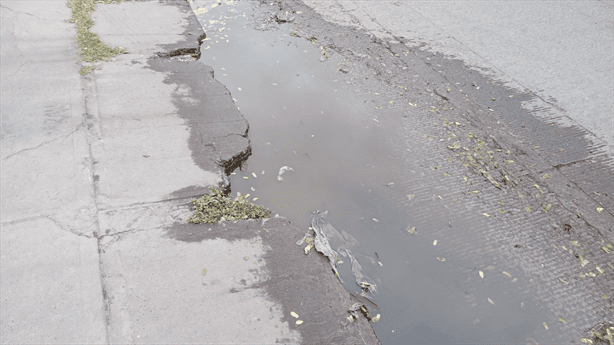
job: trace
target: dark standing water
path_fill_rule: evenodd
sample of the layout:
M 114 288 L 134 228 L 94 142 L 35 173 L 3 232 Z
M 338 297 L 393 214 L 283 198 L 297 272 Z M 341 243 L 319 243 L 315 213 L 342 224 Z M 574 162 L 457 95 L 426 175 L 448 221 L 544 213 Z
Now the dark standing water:
M 320 61 L 323 51 L 309 41 L 287 35 L 290 30 L 259 31 L 253 28 L 255 10 L 251 3 L 195 1 L 192 6 L 208 36 L 202 47 L 202 62 L 213 67 L 216 78 L 228 88 L 250 126 L 249 134 L 253 152 L 242 172 L 238 170 L 231 176 L 232 193 L 250 194 L 250 200 L 288 218 L 296 225 L 307 231 L 312 210 L 328 210 L 330 224 L 355 236 L 359 243 L 352 251 L 363 266 L 363 273 L 378 283 L 378 293 L 373 296 L 383 317 L 374 327 L 383 344 L 402 344 L 418 342 L 453 343 L 499 343 L 524 342 L 531 337 L 541 342 L 558 340 L 557 336 L 545 330 L 542 322 L 553 319 L 551 314 L 530 297 L 529 277 L 497 253 L 497 244 L 484 236 L 494 226 L 481 216 L 481 211 L 462 198 L 466 191 L 449 188 L 443 178 L 430 168 L 435 162 L 411 141 L 421 133 L 399 114 L 378 112 L 372 100 L 374 94 L 348 83 L 347 76 L 338 72 L 339 57 L 334 54 L 324 62 Z M 350 275 L 348 259 L 340 268 L 348 291 L 361 291 Z M 282 166 L 292 167 L 295 172 L 286 172 L 281 183 L 276 177 Z M 412 236 L 405 230 L 414 226 L 419 230 Z M 501 274 L 503 270 L 511 272 L 516 280 Z M 483 271 L 486 278 L 480 278 L 479 271 Z

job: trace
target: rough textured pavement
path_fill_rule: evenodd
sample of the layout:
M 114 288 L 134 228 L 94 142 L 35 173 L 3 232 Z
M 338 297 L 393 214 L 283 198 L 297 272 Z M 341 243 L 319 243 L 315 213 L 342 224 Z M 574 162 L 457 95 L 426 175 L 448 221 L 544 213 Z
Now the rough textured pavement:
M 64 2 L 34 2 L 2 1 L 2 194 L 1 301 L 2 343 L 290 343 L 379 343 L 368 320 L 362 316 L 350 324 L 348 310 L 356 302 L 331 272 L 326 261 L 314 252 L 306 257 L 296 243 L 305 233 L 283 218 L 205 225 L 186 224 L 189 199 L 203 194 L 209 186 L 227 187 L 227 173 L 249 155 L 248 125 L 234 105 L 228 90 L 214 79 L 212 69 L 196 61 L 202 31 L 186 1 L 149 1 L 102 5 L 92 14 L 96 24 L 92 29 L 107 45 L 126 47 L 127 53 L 102 63 L 81 79 L 74 26 L 66 22 L 71 12 Z

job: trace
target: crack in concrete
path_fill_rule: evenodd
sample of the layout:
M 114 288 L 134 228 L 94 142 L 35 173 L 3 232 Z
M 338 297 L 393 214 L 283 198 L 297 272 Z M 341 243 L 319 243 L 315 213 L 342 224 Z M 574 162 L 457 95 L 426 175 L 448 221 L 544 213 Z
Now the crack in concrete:
M 63 136 L 49 140 L 45 141 L 34 147 L 22 149 L 17 152 L 13 153 L 3 159 L 7 160 L 14 156 L 19 155 L 25 152 L 39 149 L 43 146 L 59 140 L 61 141 L 62 140 L 66 139 L 70 136 L 75 133 L 82 127 L 83 123 L 84 122 L 80 122 L 74 130 Z
M 84 105 L 84 110 L 83 119 L 81 125 L 85 125 L 87 137 L 87 149 L 91 186 L 91 195 L 93 199 L 94 215 L 94 220 L 92 224 L 96 226 L 92 236 L 97 239 L 98 255 L 101 291 L 103 299 L 104 311 L 104 319 L 106 340 L 107 344 L 111 338 L 110 333 L 110 320 L 111 314 L 109 297 L 107 293 L 107 288 L 105 280 L 105 269 L 101 254 L 103 251 L 100 234 L 101 232 L 99 215 L 101 211 L 98 204 L 99 190 L 96 181 L 96 162 L 92 150 L 92 139 L 100 140 L 102 137 L 102 130 L 98 114 L 94 114 L 98 111 L 97 104 L 98 91 L 97 88 L 96 75 L 93 73 L 91 77 L 82 78 L 85 85 L 84 91 L 82 94 L 82 101 Z M 96 119 L 98 119 L 98 126 L 96 126 Z M 90 104 L 91 99 L 95 104 Z
M 14 225 L 16 224 L 28 222 L 41 219 L 45 219 L 49 216 L 47 215 L 42 215 L 38 216 L 25 218 L 9 221 L 1 222 L 0 225 L 6 226 L 7 225 Z
M 19 11 L 15 10 L 4 5 L 0 5 L 0 8 L 8 9 L 9 10 L 16 13 L 21 14 L 28 15 L 41 20 L 49 21 L 53 21 L 56 19 L 52 19 L 42 18 L 38 16 L 36 16 L 30 13 Z
M 64 226 L 52 216 L 50 215 L 49 215 L 44 217 L 44 218 L 49 220 L 55 224 L 60 230 L 71 233 L 78 236 L 87 238 L 90 239 L 95 237 L 93 236 L 89 236 L 85 234 L 81 233 L 79 233 L 71 229 L 68 229 Z M 93 224 L 96 222 L 92 223 Z
M 199 195 L 180 197 L 164 199 L 156 201 L 145 202 L 141 202 L 124 205 L 120 207 L 99 208 L 101 209 L 98 210 L 102 212 L 120 209 L 124 208 L 128 208 L 138 206 L 143 206 L 159 204 L 167 202 L 175 201 L 180 200 L 186 200 L 199 197 L 203 195 Z

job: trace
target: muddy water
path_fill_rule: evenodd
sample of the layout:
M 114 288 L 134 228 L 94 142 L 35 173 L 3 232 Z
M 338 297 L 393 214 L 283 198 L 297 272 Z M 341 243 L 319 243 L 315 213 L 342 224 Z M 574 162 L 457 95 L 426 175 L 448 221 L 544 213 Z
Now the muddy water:
M 416 140 L 422 134 L 410 116 L 398 111 L 380 112 L 377 90 L 362 88 L 351 83 L 351 77 L 337 70 L 341 59 L 331 52 L 327 59 L 320 48 L 307 40 L 288 36 L 293 24 L 280 24 L 285 30 L 274 29 L 265 30 L 253 21 L 259 14 L 251 3 L 232 2 L 213 7 L 210 2 L 194 1 L 192 6 L 208 36 L 202 47 L 202 62 L 213 67 L 216 78 L 228 88 L 250 126 L 249 135 L 253 153 L 244 167 L 231 175 L 232 193 L 250 194 L 250 200 L 288 218 L 299 227 L 308 229 L 312 210 L 328 210 L 331 224 L 350 233 L 360 244 L 352 249 L 363 268 L 363 274 L 377 282 L 378 292 L 371 297 L 379 307 L 371 312 L 381 314 L 381 320 L 373 325 L 383 344 L 404 344 L 418 342 L 461 343 L 498 343 L 525 342 L 529 337 L 541 342 L 554 342 L 562 340 L 556 333 L 544 330 L 543 322 L 554 317 L 546 307 L 532 297 L 532 278 L 499 253 L 500 241 L 487 236 L 496 226 L 482 216 L 479 203 L 463 198 L 466 191 L 450 185 L 434 167 L 438 162 Z M 349 260 L 340 266 L 347 290 L 354 292 L 360 291 L 351 276 Z M 283 174 L 283 182 L 276 178 L 283 165 L 295 169 Z M 413 235 L 406 230 L 412 227 L 418 229 Z

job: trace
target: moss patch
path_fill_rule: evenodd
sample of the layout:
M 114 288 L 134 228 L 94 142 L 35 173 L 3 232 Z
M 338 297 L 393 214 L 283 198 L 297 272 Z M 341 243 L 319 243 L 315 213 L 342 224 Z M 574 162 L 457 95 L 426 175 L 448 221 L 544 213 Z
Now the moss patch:
M 263 218 L 270 218 L 271 211 L 263 207 L 249 203 L 245 197 L 238 194 L 233 200 L 225 196 L 222 190 L 212 187 L 209 194 L 197 199 L 192 199 L 191 202 L 195 210 L 195 214 L 187 220 L 188 222 L 197 224 L 200 223 L 216 223 L 220 221 L 228 221 Z
M 82 62 L 88 62 L 92 63 L 98 61 L 108 59 L 117 55 L 125 53 L 125 49 L 118 47 L 111 47 L 104 44 L 98 35 L 90 32 L 90 28 L 95 24 L 91 16 L 91 12 L 95 11 L 97 3 L 117 3 L 130 0 L 68 0 L 67 5 L 72 11 L 72 15 L 70 22 L 76 24 L 77 32 L 77 42 L 81 49 L 80 56 Z M 85 65 L 81 67 L 80 74 L 85 75 L 95 67 L 92 65 Z

